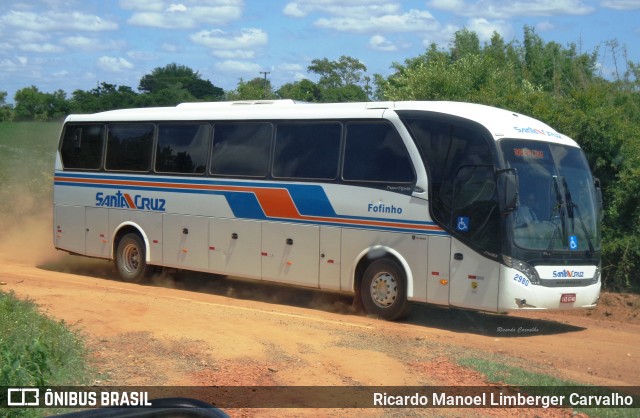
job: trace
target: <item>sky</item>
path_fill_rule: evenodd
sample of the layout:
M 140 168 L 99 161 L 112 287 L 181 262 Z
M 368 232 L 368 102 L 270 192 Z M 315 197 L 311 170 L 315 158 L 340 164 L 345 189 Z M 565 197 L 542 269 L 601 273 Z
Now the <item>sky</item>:
M 267 76 L 274 88 L 305 78 L 317 81 L 307 70 L 313 59 L 338 60 L 343 54 L 358 59 L 367 67 L 367 74 L 391 75 L 391 64 L 421 55 L 433 42 L 442 50 L 448 50 L 454 33 L 464 28 L 477 32 L 482 43 L 487 42 L 495 30 L 507 41 L 522 41 L 525 24 L 532 27 L 545 42 L 555 41 L 564 47 L 574 42 L 582 52 L 600 51 L 599 73 L 609 79 L 615 71 L 624 72 L 624 50 L 629 60 L 640 64 L 640 0 L 278 0 L 0 0 L 0 90 L 8 93 L 6 102 L 12 103 L 16 90 L 34 85 L 42 92 L 66 91 L 68 98 L 76 89 L 89 90 L 103 82 L 137 88 L 141 77 L 158 67 L 173 63 L 188 66 L 225 91 L 235 89 L 239 81 Z M 610 46 L 613 40 L 617 41 L 618 56 L 616 62 Z

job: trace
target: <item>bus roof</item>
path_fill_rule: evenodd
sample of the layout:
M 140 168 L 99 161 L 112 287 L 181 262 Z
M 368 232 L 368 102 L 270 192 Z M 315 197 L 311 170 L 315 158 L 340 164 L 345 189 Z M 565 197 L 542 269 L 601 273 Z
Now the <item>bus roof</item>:
M 484 105 L 463 102 L 441 101 L 358 102 L 354 103 L 307 103 L 286 99 L 280 100 L 236 101 L 232 102 L 205 102 L 183 103 L 173 107 L 140 108 L 115 110 L 91 114 L 74 114 L 67 117 L 66 122 L 111 122 L 205 120 L 313 119 L 348 118 L 382 118 L 386 110 L 416 110 L 455 116 L 471 120 L 485 126 L 496 140 L 503 138 L 518 138 L 556 142 L 577 146 L 574 141 L 540 121 L 527 116 L 506 110 Z

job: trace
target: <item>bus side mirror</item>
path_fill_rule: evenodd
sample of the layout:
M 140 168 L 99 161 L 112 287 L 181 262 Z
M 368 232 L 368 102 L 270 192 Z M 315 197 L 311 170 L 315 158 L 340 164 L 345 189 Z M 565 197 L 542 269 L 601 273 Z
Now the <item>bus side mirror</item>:
M 600 180 L 597 178 L 594 179 L 594 184 L 596 192 L 597 204 L 598 204 L 599 216 L 600 220 L 602 220 L 604 212 L 603 197 L 602 191 L 601 184 Z
M 516 210 L 518 205 L 518 178 L 516 169 L 510 168 L 511 169 L 499 170 L 498 173 L 498 183 L 500 188 L 501 212 L 504 214 Z

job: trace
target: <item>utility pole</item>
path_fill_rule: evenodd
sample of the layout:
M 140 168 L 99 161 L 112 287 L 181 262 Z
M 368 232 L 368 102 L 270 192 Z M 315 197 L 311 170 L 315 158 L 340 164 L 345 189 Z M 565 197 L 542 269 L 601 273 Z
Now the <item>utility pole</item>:
M 264 74 L 264 97 L 262 98 L 266 98 L 267 96 L 267 75 L 271 73 L 267 71 L 260 71 L 260 74 Z

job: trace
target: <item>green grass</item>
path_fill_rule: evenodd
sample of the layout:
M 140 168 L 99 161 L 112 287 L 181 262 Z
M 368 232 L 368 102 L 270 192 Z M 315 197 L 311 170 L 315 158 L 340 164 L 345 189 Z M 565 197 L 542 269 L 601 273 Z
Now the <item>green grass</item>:
M 12 293 L 0 292 L 0 386 L 22 387 L 27 386 L 71 386 L 91 383 L 92 372 L 87 365 L 88 353 L 83 340 L 78 333 L 62 321 L 57 321 L 39 313 L 35 304 L 29 301 L 20 300 Z M 47 412 L 39 409 L 11 409 L 11 416 L 37 417 Z
M 568 404 L 570 393 L 575 392 L 571 387 L 580 387 L 578 393 L 582 395 L 608 395 L 612 390 L 585 386 L 573 381 L 561 379 L 547 374 L 526 370 L 521 367 L 510 365 L 511 360 L 507 358 L 491 358 L 462 356 L 456 360 L 459 365 L 472 369 L 484 375 L 490 383 L 509 386 L 526 387 L 526 395 L 565 395 Z M 630 417 L 638 417 L 638 409 L 572 407 L 575 411 L 584 413 L 591 417 Z M 633 403 L 637 405 L 640 400 L 636 395 Z
M 63 322 L 54 320 L 40 313 L 32 302 L 19 300 L 14 295 L 0 292 L 0 386 L 56 386 L 81 385 L 91 382 L 92 373 L 87 365 L 88 355 L 82 338 L 77 331 Z M 0 227 L 4 230 L 20 224 L 30 217 L 49 216 L 52 205 L 52 183 L 54 159 L 62 123 L 30 122 L 0 122 Z M 55 412 L 38 409 L 11 409 L 10 416 L 27 417 L 36 417 Z M 0 411 L 0 417 L 7 411 Z
M 50 210 L 52 197 L 52 182 L 55 152 L 61 127 L 61 123 L 29 122 L 0 122 L 0 212 L 2 216 L 0 220 L 0 227 L 4 227 L 14 225 L 27 216 L 34 215 Z

